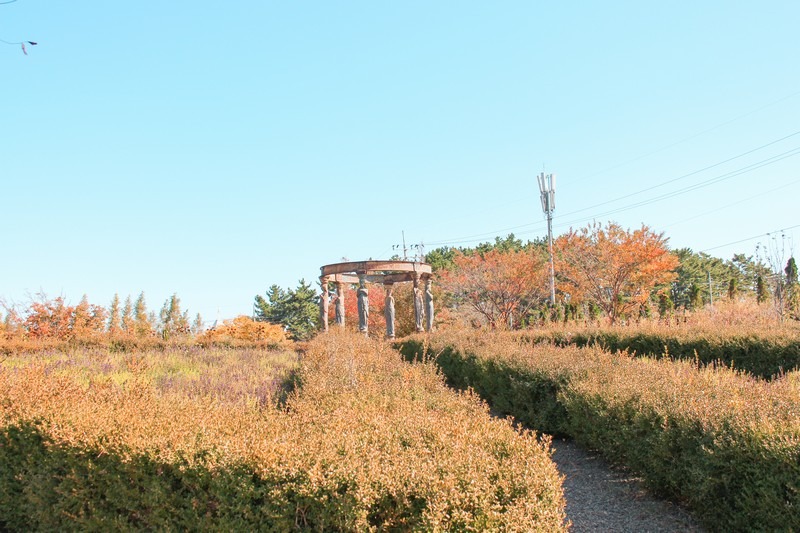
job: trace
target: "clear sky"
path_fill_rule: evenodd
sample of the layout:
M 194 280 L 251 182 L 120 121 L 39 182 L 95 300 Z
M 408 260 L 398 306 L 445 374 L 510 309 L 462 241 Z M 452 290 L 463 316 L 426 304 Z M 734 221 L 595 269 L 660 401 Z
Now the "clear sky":
M 0 45 L 0 210 L 4 227 L 0 256 L 0 297 L 22 304 L 35 292 L 107 305 L 115 292 L 134 296 L 143 290 L 153 311 L 176 291 L 184 306 L 210 320 L 251 313 L 253 297 L 273 284 L 294 287 L 300 278 L 316 281 L 321 265 L 339 261 L 390 257 L 404 230 L 407 243 L 471 245 L 512 231 L 527 240 L 546 235 L 535 177 L 542 169 L 557 173 L 556 234 L 595 220 L 664 231 L 673 248 L 688 247 L 728 258 L 735 252 L 753 253 L 768 231 L 800 225 L 800 133 L 799 2 L 538 2 L 406 1 L 402 2 L 142 1 L 137 2 L 20 0 L 0 6 L 0 40 L 39 42 L 24 55 L 18 45 Z

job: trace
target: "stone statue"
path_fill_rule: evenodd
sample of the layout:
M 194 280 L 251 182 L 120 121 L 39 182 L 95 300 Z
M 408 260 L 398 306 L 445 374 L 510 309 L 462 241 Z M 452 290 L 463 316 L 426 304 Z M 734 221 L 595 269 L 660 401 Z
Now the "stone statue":
M 320 326 L 323 331 L 327 332 L 329 328 L 328 326 L 329 304 L 329 294 L 328 279 L 324 277 L 321 279 L 322 293 L 320 299 Z
M 368 330 L 369 307 L 368 296 L 368 291 L 366 287 L 366 274 L 359 274 L 359 288 L 357 292 L 358 300 L 359 331 L 367 334 Z
M 336 282 L 336 290 L 337 292 L 335 302 L 335 312 L 336 322 L 339 327 L 344 327 L 345 323 L 345 316 L 344 293 L 344 286 L 342 282 Z
M 422 292 L 419 288 L 415 283 L 413 290 L 414 307 L 415 323 L 415 329 L 418 333 L 423 331 L 423 319 L 424 313 Z
M 390 283 L 384 287 L 386 287 L 385 308 L 384 312 L 386 325 L 386 337 L 389 339 L 395 339 L 395 301 L 393 295 L 393 287 Z
M 434 314 L 434 309 L 432 289 L 431 290 L 432 281 L 429 277 L 425 282 L 425 327 L 426 331 L 430 332 L 433 330 Z

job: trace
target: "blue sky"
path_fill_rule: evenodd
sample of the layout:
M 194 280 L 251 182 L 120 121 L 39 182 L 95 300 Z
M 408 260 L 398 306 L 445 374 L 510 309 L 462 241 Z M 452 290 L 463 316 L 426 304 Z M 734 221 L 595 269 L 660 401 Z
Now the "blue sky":
M 404 231 L 407 242 L 474 244 L 512 231 L 527 240 L 546 234 L 534 176 L 543 169 L 557 173 L 556 234 L 595 220 L 664 231 L 674 248 L 686 246 L 727 258 L 737 251 L 751 254 L 767 232 L 800 224 L 797 206 L 800 177 L 800 93 L 797 31 L 800 3 L 794 2 L 386 2 L 125 2 L 20 0 L 0 7 L 0 40 L 39 42 L 25 57 L 18 46 L 0 44 L 2 132 L 0 136 L 0 204 L 4 229 L 0 268 L 0 297 L 22 304 L 36 291 L 108 305 L 114 293 L 134 295 L 144 290 L 151 310 L 176 291 L 185 306 L 209 320 L 250 313 L 254 296 L 272 285 L 295 286 L 298 279 L 316 280 L 321 265 L 341 260 L 389 257 Z

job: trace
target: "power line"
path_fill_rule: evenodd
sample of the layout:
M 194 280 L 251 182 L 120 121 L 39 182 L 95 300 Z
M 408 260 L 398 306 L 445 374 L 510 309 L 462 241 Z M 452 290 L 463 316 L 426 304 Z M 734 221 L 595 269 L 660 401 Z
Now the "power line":
M 788 151 L 741 168 L 680 189 L 645 200 L 593 215 L 589 217 L 584 217 L 567 222 L 559 223 L 558 228 L 589 219 L 603 217 L 625 211 L 691 192 L 744 174 L 775 163 L 793 156 L 800 154 L 800 146 Z
M 800 91 L 797 91 L 774 101 L 773 101 L 753 110 L 728 120 L 672 143 L 652 151 L 633 158 L 626 161 L 596 172 L 592 174 L 583 176 L 571 181 L 574 183 L 578 183 L 601 174 L 608 172 L 656 154 L 710 132 L 741 119 L 778 104 L 795 96 L 800 95 Z
M 790 150 L 714 177 L 655 197 L 643 200 L 607 211 L 559 223 L 556 227 L 564 227 L 572 224 L 610 215 L 639 207 L 667 199 L 718 183 L 777 162 L 790 157 L 800 154 L 800 147 L 796 147 Z M 684 175 L 670 179 L 661 183 L 624 196 L 585 208 L 566 213 L 557 218 L 561 218 L 637 195 L 703 172 L 757 151 L 797 135 L 800 135 L 800 130 L 793 133 L 721 161 Z M 471 243 L 478 241 L 473 237 L 481 237 L 495 235 L 505 231 L 535 226 L 539 229 L 541 223 L 534 222 L 503 229 L 447 240 L 431 241 L 428 245 L 446 245 Z M 535 230 L 520 232 L 521 235 L 533 233 Z
M 667 180 L 655 185 L 606 201 L 584 208 L 583 208 L 561 215 L 565 216 L 585 211 L 644 193 L 698 174 L 753 153 L 795 136 L 800 135 L 800 130 L 765 144 L 753 149 L 744 152 L 724 160 L 672 179 Z
M 708 248 L 700 251 L 702 252 L 706 252 L 717 249 L 736 244 L 753 240 L 761 237 L 768 236 L 773 233 L 782 232 L 796 228 L 800 228 L 800 224 L 788 227 L 774 230 L 751 237 L 739 240 Z
M 660 227 L 663 228 L 667 228 L 693 220 L 728 208 L 740 204 L 750 202 L 753 198 L 757 198 L 769 194 L 796 184 L 800 183 L 800 179 L 797 179 L 774 188 L 762 192 L 757 194 L 750 195 L 746 198 L 717 208 L 709 211 L 706 211 L 685 219 L 671 223 Z
M 785 96 L 761 106 L 753 110 L 737 116 L 655 150 L 593 173 L 569 181 L 574 184 L 645 158 L 673 147 L 717 129 L 785 101 L 799 95 L 800 91 L 796 91 Z M 483 233 L 459 237 L 449 240 L 444 240 L 428 243 L 432 245 L 447 244 L 477 237 L 496 235 L 503 232 L 528 227 L 537 223 L 528 223 L 520 225 Z M 706 170 L 768 146 L 785 139 L 779 139 L 761 147 L 754 149 L 750 152 L 738 155 L 728 160 L 709 166 Z M 525 200 L 520 199 L 512 202 L 504 202 L 497 207 L 503 207 L 521 203 Z M 676 181 L 695 174 L 691 173 L 671 180 Z M 615 202 L 628 196 L 611 200 L 607 203 Z M 583 210 L 591 209 L 605 203 L 588 207 Z M 799 131 L 786 137 L 786 138 L 796 135 Z M 562 214 L 563 217 L 575 212 Z M 485 209 L 478 212 L 485 212 L 490 209 Z M 703 169 L 694 172 L 702 172 Z M 474 210 L 470 216 L 474 216 Z M 649 189 L 640 192 L 644 192 Z

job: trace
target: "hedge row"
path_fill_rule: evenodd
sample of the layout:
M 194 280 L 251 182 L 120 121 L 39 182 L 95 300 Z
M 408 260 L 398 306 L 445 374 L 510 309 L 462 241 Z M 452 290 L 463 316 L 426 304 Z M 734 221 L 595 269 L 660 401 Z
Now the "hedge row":
M 690 362 L 635 358 L 611 354 L 596 348 L 557 347 L 550 345 L 532 345 L 510 335 L 460 335 L 411 338 L 399 345 L 406 358 L 433 357 L 451 386 L 475 389 L 498 414 L 508 415 L 537 430 L 568 436 L 640 474 L 653 492 L 686 504 L 702 524 L 712 531 L 800 531 L 800 378 L 795 374 L 767 382 L 723 368 L 699 368 Z
M 719 364 L 746 371 L 756 376 L 769 379 L 786 372 L 800 368 L 800 340 L 793 337 L 745 335 L 702 336 L 665 332 L 626 332 L 599 330 L 570 332 L 552 331 L 537 333 L 522 333 L 521 337 L 535 343 L 552 343 L 558 346 L 575 346 L 582 347 L 598 345 L 612 352 L 625 352 L 642 356 L 659 357 L 666 356 L 678 359 L 685 359 L 705 364 Z
M 296 378 L 300 385 L 281 407 L 263 407 L 261 402 L 160 390 L 141 373 L 119 386 L 108 380 L 85 387 L 68 373 L 33 364 L 14 368 L 0 366 L 0 530 L 317 530 L 321 531 L 432 530 L 563 530 L 565 518 L 561 479 L 549 456 L 549 442 L 528 431 L 520 432 L 507 421 L 494 419 L 477 397 L 448 390 L 432 365 L 408 365 L 389 347 L 358 336 L 330 333 L 309 344 Z

